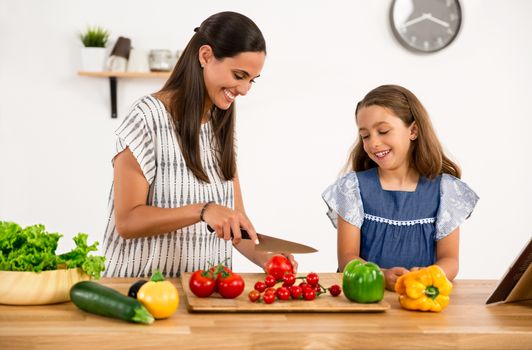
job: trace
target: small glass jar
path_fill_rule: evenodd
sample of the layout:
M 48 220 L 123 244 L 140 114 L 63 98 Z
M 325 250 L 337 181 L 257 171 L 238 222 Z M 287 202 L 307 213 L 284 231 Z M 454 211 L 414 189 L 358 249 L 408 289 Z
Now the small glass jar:
M 171 50 L 161 49 L 157 49 L 155 50 L 151 50 L 149 54 L 149 64 L 150 70 L 154 72 L 161 71 L 165 72 L 171 70 L 173 65 L 173 56 Z

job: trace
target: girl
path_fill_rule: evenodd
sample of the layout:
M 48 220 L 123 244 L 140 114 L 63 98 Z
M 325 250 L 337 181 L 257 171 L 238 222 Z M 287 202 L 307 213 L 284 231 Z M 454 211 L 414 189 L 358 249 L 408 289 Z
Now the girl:
M 208 268 L 210 263 L 227 262 L 231 268 L 232 244 L 244 255 L 259 266 L 263 265 L 270 255 L 254 250 L 254 244 L 258 244 L 256 233 L 245 212 L 237 174 L 234 138 L 234 102 L 237 97 L 246 95 L 262 70 L 266 53 L 266 46 L 262 33 L 253 21 L 237 12 L 222 12 L 207 18 L 198 28 L 183 52 L 169 79 L 160 91 L 137 101 L 117 131 L 116 155 L 113 160 L 114 180 L 109 203 L 108 223 L 104 237 L 103 248 L 106 259 L 106 276 L 132 277 L 147 276 L 157 269 L 167 276 L 177 276 L 182 272 Z M 253 241 L 241 241 L 240 227 L 247 230 Z M 208 232 L 207 225 L 215 229 L 215 235 Z M 289 257 L 296 268 L 295 261 Z
M 397 278 L 408 271 L 434 264 L 440 265 L 451 281 L 457 275 L 459 255 L 459 227 L 471 214 L 479 197 L 460 179 L 460 168 L 445 156 L 431 124 L 428 114 L 418 99 L 407 89 L 394 85 L 385 85 L 372 90 L 357 105 L 355 115 L 359 133 L 359 138 L 352 151 L 348 163 L 351 171 L 326 189 L 322 195 L 329 208 L 328 215 L 337 229 L 338 239 L 338 263 L 341 271 L 351 259 L 357 258 L 377 263 L 382 268 L 388 289 L 393 290 Z

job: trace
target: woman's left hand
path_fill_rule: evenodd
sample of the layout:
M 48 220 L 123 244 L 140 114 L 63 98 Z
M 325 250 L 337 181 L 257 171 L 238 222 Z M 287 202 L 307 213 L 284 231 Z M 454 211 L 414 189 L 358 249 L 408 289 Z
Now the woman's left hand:
M 266 265 L 269 260 L 272 256 L 279 255 L 281 255 L 287 258 L 290 262 L 293 268 L 294 275 L 295 274 L 297 273 L 298 265 L 298 264 L 293 255 L 289 253 L 271 253 L 267 255 L 265 260 L 262 264 L 263 271 L 264 270 L 266 270 Z

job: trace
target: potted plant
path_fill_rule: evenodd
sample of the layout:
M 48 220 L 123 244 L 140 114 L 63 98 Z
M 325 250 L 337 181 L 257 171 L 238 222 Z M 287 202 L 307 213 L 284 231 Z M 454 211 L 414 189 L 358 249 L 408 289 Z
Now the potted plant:
M 106 45 L 109 38 L 109 32 L 103 28 L 95 26 L 91 27 L 89 26 L 85 32 L 79 34 L 83 45 L 81 57 L 82 64 L 81 65 L 83 71 L 103 71 L 106 55 Z

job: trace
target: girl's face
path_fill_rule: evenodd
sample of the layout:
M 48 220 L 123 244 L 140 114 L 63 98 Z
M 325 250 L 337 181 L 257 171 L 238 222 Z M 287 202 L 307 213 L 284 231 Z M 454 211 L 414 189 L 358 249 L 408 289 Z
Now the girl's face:
M 417 127 L 414 121 L 411 126 L 406 126 L 402 120 L 398 117 L 389 109 L 376 105 L 360 108 L 356 117 L 360 136 L 363 142 L 363 146 L 365 151 L 372 160 L 383 170 L 395 170 L 405 166 L 410 167 L 410 153 L 411 142 L 417 138 Z
M 207 45 L 203 45 L 199 50 L 199 57 L 200 63 L 203 67 L 203 72 L 207 95 L 208 100 L 206 102 L 209 106 L 213 104 L 217 107 L 223 110 L 227 110 L 238 96 L 247 94 L 255 80 L 259 76 L 264 64 L 265 56 L 265 52 L 243 52 L 233 57 L 229 57 L 219 60 L 213 55 L 212 48 Z

